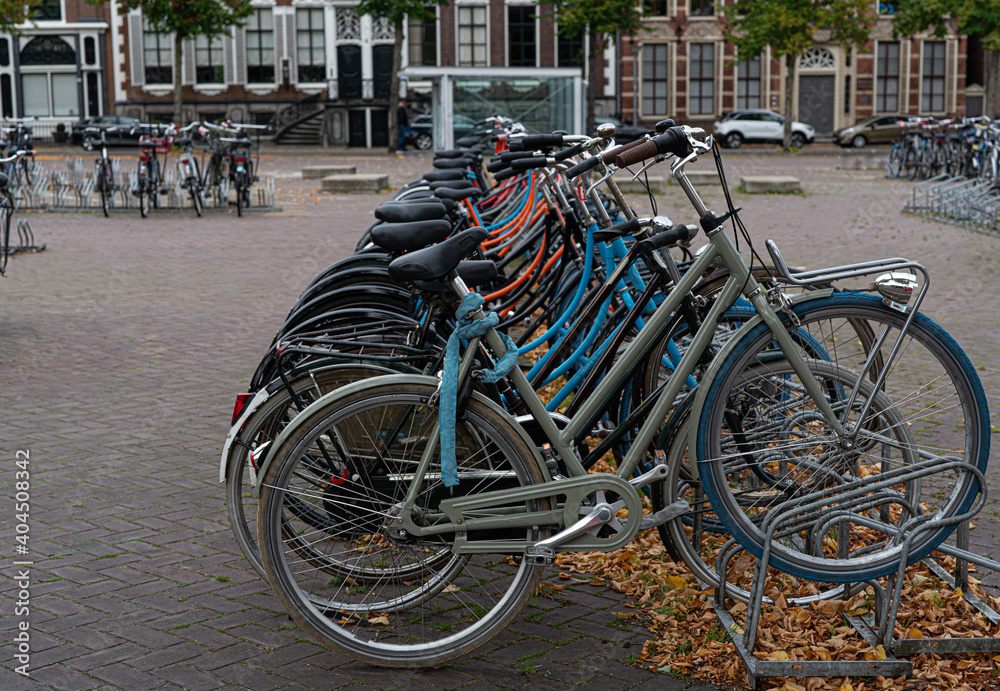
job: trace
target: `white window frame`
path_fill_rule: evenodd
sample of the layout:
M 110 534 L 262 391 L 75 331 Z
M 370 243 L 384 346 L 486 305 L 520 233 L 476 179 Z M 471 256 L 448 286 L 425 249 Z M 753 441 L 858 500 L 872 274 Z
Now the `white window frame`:
M 671 99 L 675 83 L 670 76 L 676 74 L 676 58 L 673 64 L 673 70 L 671 63 L 671 51 L 670 46 L 674 43 L 654 42 L 640 44 L 638 54 L 638 72 L 639 80 L 638 89 L 635 90 L 638 95 L 636 110 L 641 118 L 663 118 L 671 116 L 669 112 L 659 113 L 647 113 L 643 107 L 644 99 L 643 86 L 645 79 L 644 71 L 645 67 L 644 54 L 646 47 L 664 46 L 666 51 L 667 77 L 663 80 L 667 85 L 666 104 L 667 111 L 671 110 Z
M 263 88 L 273 87 L 281 79 L 280 70 L 275 67 L 275 73 L 274 78 L 269 82 L 252 82 L 249 78 L 249 51 L 248 38 L 249 34 L 247 32 L 244 42 L 244 65 L 246 66 L 247 74 L 246 87 Z M 270 14 L 271 18 L 272 52 L 272 57 L 271 64 L 275 66 L 275 56 L 277 52 L 277 48 L 275 39 L 276 29 L 276 23 L 273 9 L 274 3 L 253 2 L 251 6 L 254 11 L 262 11 Z
M 486 39 L 485 43 L 486 53 L 486 64 L 478 67 L 491 67 L 492 40 L 491 33 L 490 6 L 488 2 L 476 1 L 455 2 L 454 14 L 455 38 L 455 60 L 456 66 L 462 66 L 460 54 L 460 34 L 459 9 L 465 7 L 481 7 L 485 9 L 486 33 Z

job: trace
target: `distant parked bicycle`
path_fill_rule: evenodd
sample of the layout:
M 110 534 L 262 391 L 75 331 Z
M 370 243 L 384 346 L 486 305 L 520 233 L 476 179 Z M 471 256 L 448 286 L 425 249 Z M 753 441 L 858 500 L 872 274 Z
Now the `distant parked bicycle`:
M 246 134 L 245 128 L 259 128 L 264 131 L 265 126 L 204 123 L 212 156 L 206 169 L 205 178 L 207 186 L 221 187 L 222 180 L 228 177 L 229 187 L 235 191 L 237 214 L 242 217 L 243 210 L 251 205 L 251 190 L 253 183 L 259 179 L 255 172 L 254 143 Z
M 200 123 L 196 121 L 183 128 L 178 129 L 176 133 L 186 135 L 176 139 L 174 143 L 185 148 L 178 158 L 177 165 L 181 188 L 186 189 L 191 199 L 193 208 L 198 216 L 202 216 L 204 209 L 204 182 L 202 178 L 199 162 L 192 145 L 195 138 L 200 137 L 199 133 Z
M 161 191 L 163 176 L 158 155 L 162 154 L 165 158 L 172 148 L 175 129 L 173 125 L 153 124 L 142 123 L 134 127 L 132 131 L 142 131 L 139 141 L 140 150 L 137 185 L 134 193 L 139 199 L 141 217 L 147 217 L 150 205 L 155 209 L 159 207 L 159 195 Z
M 116 127 L 101 128 L 93 127 L 84 128 L 85 140 L 91 142 L 91 149 L 100 146 L 100 155 L 95 161 L 95 189 L 100 194 L 102 210 L 105 216 L 109 216 L 109 210 L 114 207 L 114 195 L 118 187 L 115 182 L 113 168 L 107 153 L 107 133 L 113 133 L 121 136 Z
M 16 152 L 25 152 L 22 156 L 18 157 L 13 164 L 5 164 L 3 172 L 18 184 L 30 185 L 35 168 L 35 153 L 32 140 L 33 129 L 22 120 L 6 120 L 14 124 L 0 128 L 4 138 L 0 142 L 0 146 L 6 154 L 16 154 Z

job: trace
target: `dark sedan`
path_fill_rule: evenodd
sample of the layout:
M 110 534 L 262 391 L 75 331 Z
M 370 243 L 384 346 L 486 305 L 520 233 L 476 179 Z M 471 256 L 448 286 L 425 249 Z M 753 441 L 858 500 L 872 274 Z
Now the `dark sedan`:
M 835 139 L 840 146 L 860 148 L 872 144 L 889 144 L 897 140 L 902 132 L 918 120 L 915 116 L 900 114 L 889 114 L 868 117 L 858 122 L 854 125 L 835 132 Z
M 117 132 L 108 132 L 106 137 L 108 145 L 136 145 L 140 135 L 139 130 L 132 134 L 131 129 L 142 121 L 133 117 L 117 115 L 103 115 L 73 123 L 72 127 L 71 140 L 73 144 L 83 145 L 84 149 L 91 150 L 100 140 L 96 135 L 84 133 L 85 129 L 93 127 L 102 129 L 117 128 Z

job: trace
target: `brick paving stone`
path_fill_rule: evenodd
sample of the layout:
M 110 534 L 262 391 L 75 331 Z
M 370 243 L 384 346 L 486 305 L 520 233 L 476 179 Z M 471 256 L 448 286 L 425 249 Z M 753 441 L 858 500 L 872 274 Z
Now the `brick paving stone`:
M 269 587 L 246 566 L 228 530 L 223 488 L 216 482 L 217 462 L 235 393 L 244 390 L 253 368 L 294 299 L 316 271 L 350 252 L 378 200 L 358 195 L 315 196 L 311 182 L 288 176 L 278 181 L 283 214 L 194 216 L 162 215 L 32 214 L 33 230 L 51 249 L 36 255 L 13 257 L 3 283 L 4 317 L 0 326 L 0 387 L 4 392 L 3 447 L 33 449 L 32 546 L 36 572 L 33 664 L 39 684 L 57 689 L 218 687 L 225 686 L 327 689 L 356 684 L 373 688 L 568 688 L 590 673 L 579 689 L 708 688 L 628 666 L 625 661 L 645 641 L 645 631 L 613 627 L 625 598 L 604 588 L 569 581 L 557 600 L 537 597 L 507 631 L 474 655 L 429 673 L 371 669 L 305 641 L 303 631 L 282 629 L 288 620 Z M 748 172 L 793 174 L 802 179 L 806 195 L 741 198 L 743 219 L 761 243 L 766 229 L 791 262 L 811 268 L 878 256 L 906 255 L 927 264 L 935 281 L 923 309 L 957 338 L 978 368 L 992 410 L 1000 403 L 1000 309 L 980 297 L 1000 290 L 1000 239 L 900 215 L 910 185 L 870 175 L 834 170 L 830 159 L 818 157 L 728 158 L 729 178 Z M 988 475 L 994 497 L 972 531 L 971 544 L 981 554 L 1000 555 L 996 492 L 1000 485 L 1000 465 L 993 454 Z M 362 156 L 350 158 L 362 172 L 387 174 L 396 187 L 429 165 L 429 158 Z M 321 156 L 266 156 L 264 165 L 285 176 Z M 693 214 L 675 187 L 664 192 L 660 206 L 689 223 Z M 517 674 L 520 659 L 538 652 L 539 674 Z M 9 498 L 0 497 L 0 530 L 10 530 Z M 708 205 L 721 208 L 721 190 L 705 188 Z M 134 659 L 109 663 L 126 645 L 135 647 Z M 275 670 L 273 675 L 234 677 L 254 669 Z M 980 574 L 985 583 L 1000 586 L 1000 575 Z M 0 689 L 10 687 L 0 668 Z M 73 668 L 91 667 L 91 677 Z

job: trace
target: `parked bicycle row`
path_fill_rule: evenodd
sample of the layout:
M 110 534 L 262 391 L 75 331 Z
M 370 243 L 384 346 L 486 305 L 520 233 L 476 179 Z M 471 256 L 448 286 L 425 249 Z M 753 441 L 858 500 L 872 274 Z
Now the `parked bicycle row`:
M 997 136 L 1000 130 L 988 117 L 937 120 L 933 118 L 914 119 L 891 147 L 888 160 L 888 170 L 891 177 L 905 176 L 908 180 L 925 179 L 942 174 L 972 178 L 981 177 L 992 180 L 997 178 L 998 170 Z
M 117 127 L 88 127 L 83 130 L 85 148 L 100 149 L 100 156 L 96 159 L 95 189 L 100 197 L 101 207 L 106 217 L 115 205 L 116 194 L 123 190 L 135 198 L 141 215 L 145 218 L 150 210 L 160 208 L 162 196 L 169 194 L 166 171 L 170 153 L 178 146 L 181 150 L 176 161 L 178 180 L 196 214 L 202 216 L 208 195 L 218 203 L 233 205 L 240 216 L 253 204 L 253 185 L 259 181 L 259 153 L 260 135 L 267 126 L 227 123 L 218 124 L 194 122 L 182 128 L 169 124 L 138 123 L 130 128 L 130 133 L 141 132 L 138 142 L 139 152 L 135 177 L 128 182 L 116 174 L 107 152 L 108 137 L 122 134 Z M 256 139 L 251 138 L 251 133 L 257 133 Z
M 941 546 L 960 518 L 981 508 L 991 429 L 985 395 L 968 355 L 936 323 L 918 311 L 930 281 L 922 265 L 899 257 L 808 271 L 791 270 L 770 239 L 764 263 L 728 194 L 723 160 L 711 135 L 667 120 L 633 143 L 616 146 L 614 126 L 602 125 L 594 135 L 530 135 L 517 123 L 497 117 L 434 158 L 432 169 L 374 210 L 375 222 L 361 234 L 357 253 L 320 271 L 297 298 L 236 404 L 220 463 L 232 528 L 246 557 L 299 625 L 330 648 L 370 664 L 392 667 L 436 665 L 476 650 L 507 626 L 534 593 L 542 572 L 560 552 L 616 550 L 645 530 L 656 528 L 669 555 L 685 562 L 699 581 L 746 602 L 763 581 L 744 568 L 720 581 L 715 562 L 731 543 L 800 580 L 784 594 L 790 604 L 849 596 Z M 673 223 L 650 198 L 654 216 L 640 218 L 620 192 L 615 179 L 665 164 L 694 209 L 691 224 Z M 726 209 L 710 211 L 685 172 L 701 158 L 714 162 L 725 191 Z M 735 242 L 746 242 L 753 261 L 746 263 Z

